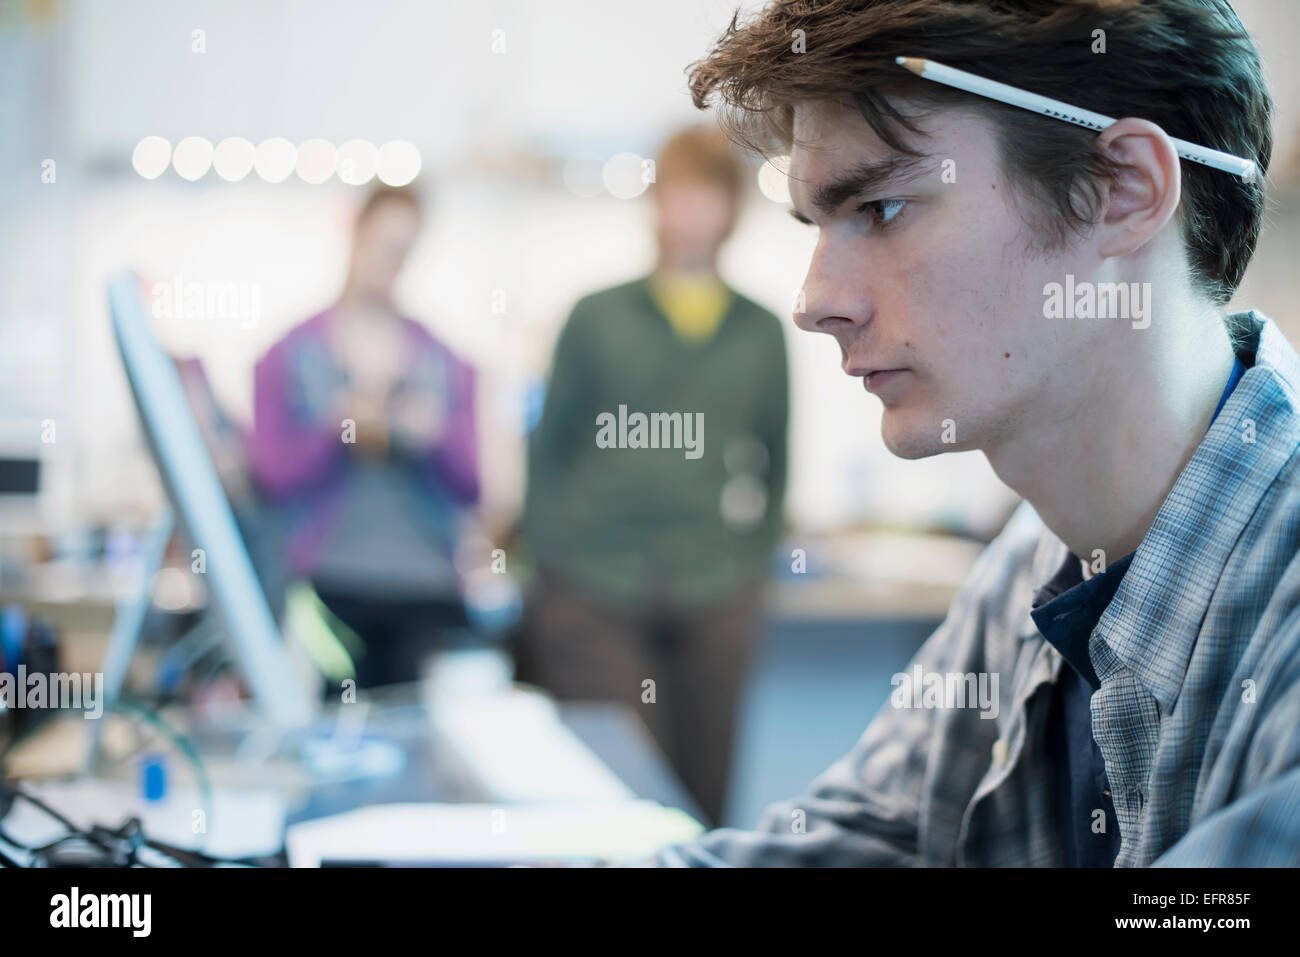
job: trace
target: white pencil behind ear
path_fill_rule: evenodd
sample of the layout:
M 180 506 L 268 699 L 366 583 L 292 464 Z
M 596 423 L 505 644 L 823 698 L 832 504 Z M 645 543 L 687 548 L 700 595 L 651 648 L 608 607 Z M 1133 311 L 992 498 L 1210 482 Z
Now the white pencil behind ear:
M 958 89 L 1097 131 L 1102 131 L 1117 121 L 1110 117 L 944 65 L 933 60 L 900 56 L 895 58 L 897 63 L 920 77 Z M 1245 182 L 1252 182 L 1256 175 L 1256 163 L 1247 159 L 1171 137 L 1179 157 L 1237 175 Z

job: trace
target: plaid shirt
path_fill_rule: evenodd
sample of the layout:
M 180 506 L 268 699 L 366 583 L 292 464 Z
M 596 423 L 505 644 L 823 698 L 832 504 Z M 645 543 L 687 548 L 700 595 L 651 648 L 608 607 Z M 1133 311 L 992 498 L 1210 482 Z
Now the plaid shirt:
M 1115 866 L 1300 866 L 1300 398 L 1300 359 L 1271 319 L 1251 312 L 1252 335 L 1236 349 L 1249 368 L 1167 496 L 1091 637 L 1088 650 L 1101 684 L 1091 701 L 1093 735 L 1104 758 L 1122 841 Z M 977 707 L 897 708 L 887 701 L 851 752 L 817 778 L 803 797 L 769 806 L 755 831 L 714 830 L 691 844 L 665 848 L 653 862 L 662 865 L 763 865 L 1061 866 L 1066 860 L 1054 810 L 1054 784 L 1043 730 L 1051 693 L 1065 663 L 1037 630 L 1029 614 L 1033 593 L 1058 570 L 1069 551 L 1025 502 L 978 560 L 941 623 L 907 669 L 999 675 L 997 717 L 983 717 Z

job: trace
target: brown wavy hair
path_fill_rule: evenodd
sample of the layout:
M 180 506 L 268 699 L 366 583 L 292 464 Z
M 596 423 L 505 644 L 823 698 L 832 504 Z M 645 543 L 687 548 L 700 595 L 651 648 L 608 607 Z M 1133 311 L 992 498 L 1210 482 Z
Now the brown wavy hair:
M 918 78 L 894 63 L 897 55 L 927 58 L 1117 118 L 1132 116 L 1151 120 L 1172 136 L 1254 160 L 1260 171 L 1253 182 L 1185 160 L 1180 214 L 1193 280 L 1219 306 L 1230 300 L 1256 247 L 1265 207 L 1264 181 L 1272 149 L 1272 102 L 1264 82 L 1258 52 L 1228 0 L 777 0 L 742 24 L 738 13 L 707 55 L 688 68 L 690 88 L 696 107 L 720 106 L 720 120 L 733 137 L 761 153 L 789 148 L 793 105 L 801 101 L 834 101 L 855 107 L 879 138 L 901 154 L 918 155 L 907 134 L 921 135 L 920 114 L 900 111 L 899 97 L 924 109 L 960 106 L 981 112 L 996 124 L 1002 170 L 1019 194 L 1030 197 L 1039 236 L 1048 247 L 1087 230 L 1098 216 L 1102 185 L 1115 174 L 1111 162 L 1096 146 L 1095 132 Z M 1104 30 L 1105 52 L 1093 52 L 1096 30 Z

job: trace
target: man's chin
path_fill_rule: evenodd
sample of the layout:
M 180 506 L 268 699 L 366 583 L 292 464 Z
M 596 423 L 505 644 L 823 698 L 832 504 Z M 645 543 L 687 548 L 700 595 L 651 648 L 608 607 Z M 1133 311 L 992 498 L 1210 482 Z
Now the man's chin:
M 886 411 L 881 430 L 882 440 L 889 451 L 897 457 L 908 460 L 921 459 L 956 450 L 954 444 L 945 444 L 940 434 L 928 434 L 910 423 L 890 423 L 890 413 Z

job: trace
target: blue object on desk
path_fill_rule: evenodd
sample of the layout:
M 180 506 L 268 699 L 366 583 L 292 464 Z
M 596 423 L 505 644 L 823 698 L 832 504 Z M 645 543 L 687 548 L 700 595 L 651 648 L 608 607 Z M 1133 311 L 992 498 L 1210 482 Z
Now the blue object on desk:
M 393 777 L 401 773 L 407 763 L 405 753 L 393 742 L 373 736 L 365 736 L 354 742 L 343 742 L 333 733 L 309 737 L 303 744 L 301 753 L 304 765 L 316 780 L 337 781 Z
M 164 756 L 159 754 L 148 754 L 142 760 L 141 768 L 142 780 L 142 791 L 144 799 L 149 802 L 161 801 L 166 796 L 166 766 Z
M 27 619 L 21 605 L 6 605 L 0 615 L 0 656 L 7 671 L 16 672 L 18 663 L 22 660 L 27 631 Z

